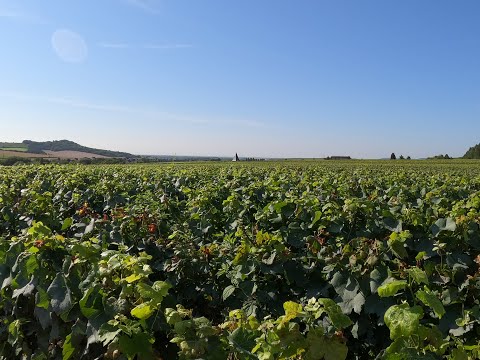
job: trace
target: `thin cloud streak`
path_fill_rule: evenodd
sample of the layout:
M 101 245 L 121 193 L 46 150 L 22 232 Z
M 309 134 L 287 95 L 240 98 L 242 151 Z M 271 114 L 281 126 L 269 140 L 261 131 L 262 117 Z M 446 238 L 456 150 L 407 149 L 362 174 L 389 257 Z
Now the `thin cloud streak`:
M 183 49 L 191 48 L 195 47 L 191 44 L 146 44 L 142 46 L 145 49 Z
M 187 49 L 195 47 L 191 44 L 180 43 L 178 44 L 152 44 L 134 45 L 126 43 L 116 43 L 102 42 L 97 44 L 100 48 L 115 49 L 126 49 L 133 48 L 151 50 L 164 50 Z
M 146 12 L 151 14 L 156 15 L 160 13 L 159 9 L 153 6 L 152 7 L 151 1 L 143 0 L 125 0 L 128 4 L 138 8 Z
M 162 121 L 167 121 L 167 120 L 193 124 L 206 124 L 224 126 L 229 125 L 252 128 L 262 128 L 267 126 L 264 123 L 250 120 L 226 119 L 193 117 L 163 112 L 156 110 L 146 110 L 133 107 L 118 105 L 95 103 L 88 101 L 64 97 L 48 96 L 37 96 L 15 92 L 0 93 L 0 97 L 5 97 L 19 100 L 36 101 L 45 102 L 73 107 L 82 109 L 129 114 L 139 116 L 143 116 L 156 119 Z
M 120 49 L 125 49 L 130 47 L 130 45 L 125 43 L 99 43 L 98 46 L 103 48 Z
M 16 12 L 0 10 L 0 17 L 11 18 L 18 18 L 23 17 L 23 14 L 18 13 Z
M 2 18 L 14 20 L 31 24 L 36 25 L 45 25 L 49 23 L 49 22 L 39 16 L 20 12 L 8 10 L 0 10 L 0 19 Z

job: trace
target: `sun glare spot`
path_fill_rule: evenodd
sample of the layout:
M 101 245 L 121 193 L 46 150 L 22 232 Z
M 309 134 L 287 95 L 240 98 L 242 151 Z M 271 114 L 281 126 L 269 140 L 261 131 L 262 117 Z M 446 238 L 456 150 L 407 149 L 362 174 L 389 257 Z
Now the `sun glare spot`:
M 52 46 L 55 52 L 60 59 L 66 62 L 75 63 L 81 63 L 85 61 L 87 57 L 88 53 L 88 48 L 86 43 L 82 36 L 70 30 L 66 29 L 60 29 L 53 32 L 51 40 Z

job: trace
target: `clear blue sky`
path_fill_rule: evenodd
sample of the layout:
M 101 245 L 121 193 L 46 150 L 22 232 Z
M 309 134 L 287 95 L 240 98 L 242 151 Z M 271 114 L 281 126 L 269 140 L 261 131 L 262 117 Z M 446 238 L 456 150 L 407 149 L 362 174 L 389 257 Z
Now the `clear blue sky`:
M 391 152 L 418 157 L 445 153 L 459 157 L 471 146 L 480 142 L 480 0 L 410 0 L 250 0 L 236 1 L 214 0 L 90 0 L 76 1 L 0 0 L 0 141 L 71 139 L 84 145 L 145 154 L 227 155 L 281 157 L 318 157 L 330 155 L 347 155 L 366 158 L 388 157 Z

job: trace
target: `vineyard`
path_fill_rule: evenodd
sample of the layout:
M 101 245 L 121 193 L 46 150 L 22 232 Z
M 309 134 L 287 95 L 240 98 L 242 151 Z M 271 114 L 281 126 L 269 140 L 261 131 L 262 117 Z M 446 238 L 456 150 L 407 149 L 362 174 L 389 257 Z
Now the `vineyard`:
M 59 165 L 0 167 L 0 359 L 231 359 L 303 359 L 307 360 L 378 359 L 480 359 L 480 168 L 476 161 L 393 161 L 351 162 L 288 162 L 91 166 Z

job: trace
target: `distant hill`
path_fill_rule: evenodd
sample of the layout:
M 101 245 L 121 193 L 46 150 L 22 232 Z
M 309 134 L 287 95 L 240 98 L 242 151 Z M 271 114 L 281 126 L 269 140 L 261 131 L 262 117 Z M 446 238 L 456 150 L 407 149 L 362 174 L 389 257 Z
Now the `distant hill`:
M 476 146 L 470 147 L 463 157 L 463 158 L 468 159 L 480 159 L 480 144 L 477 144 Z
M 51 141 L 41 142 L 37 142 L 29 140 L 25 140 L 20 144 L 26 147 L 28 153 L 39 154 L 48 154 L 53 155 L 52 152 L 72 152 L 72 154 L 79 153 L 86 153 L 96 155 L 100 157 L 127 158 L 132 158 L 137 157 L 129 153 L 99 149 L 87 147 L 80 145 L 72 141 L 66 140 Z

